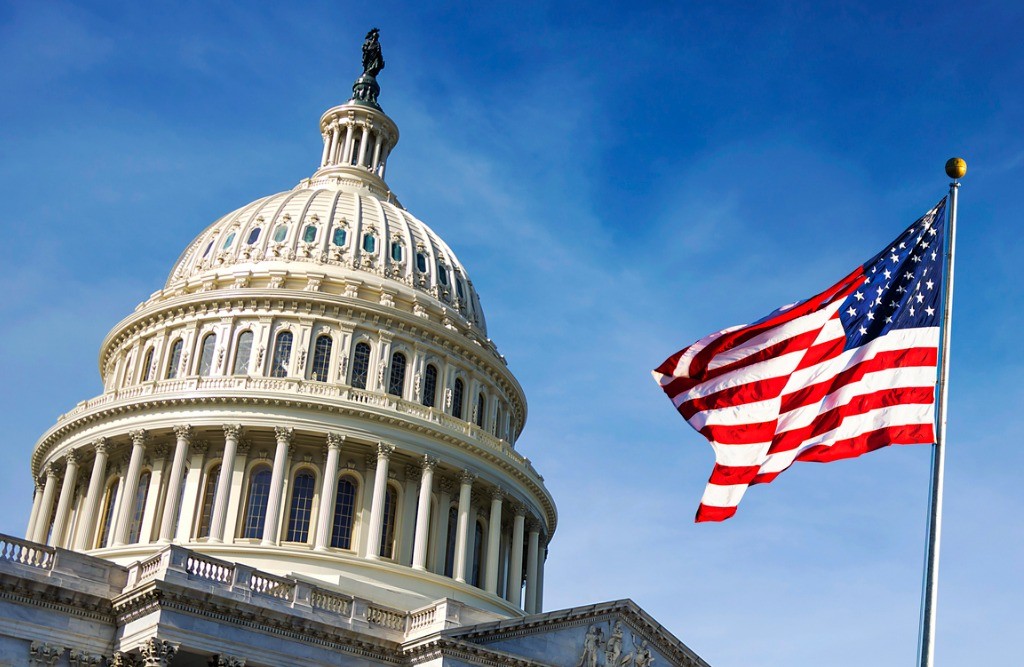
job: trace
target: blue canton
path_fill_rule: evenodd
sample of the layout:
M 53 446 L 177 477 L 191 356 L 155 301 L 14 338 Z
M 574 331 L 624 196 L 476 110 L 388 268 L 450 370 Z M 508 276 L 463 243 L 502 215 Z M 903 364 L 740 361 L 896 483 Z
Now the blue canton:
M 946 201 L 944 198 L 938 205 L 915 222 L 884 250 L 864 264 L 864 282 L 840 306 L 840 319 L 846 333 L 845 350 L 853 349 L 884 335 L 895 329 L 903 329 L 939 326 L 941 319 L 941 302 L 944 235 L 946 220 Z

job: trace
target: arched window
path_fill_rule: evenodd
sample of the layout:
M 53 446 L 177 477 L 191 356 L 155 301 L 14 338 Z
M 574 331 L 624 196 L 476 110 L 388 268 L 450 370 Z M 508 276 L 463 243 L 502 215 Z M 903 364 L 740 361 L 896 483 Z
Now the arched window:
M 293 337 L 290 331 L 282 331 L 277 334 L 274 349 L 270 377 L 286 377 L 288 373 L 288 367 L 292 346 Z
M 103 507 L 101 515 L 101 523 L 99 527 L 98 535 L 97 548 L 103 548 L 109 545 L 110 532 L 114 521 L 114 516 L 117 494 L 120 483 L 120 479 L 116 478 L 107 486 L 103 501 Z
M 445 576 L 452 577 L 454 572 L 454 565 L 457 537 L 458 512 L 455 507 L 450 507 L 448 515 L 444 572 Z
M 484 424 L 485 406 L 485 398 L 483 393 L 479 393 L 476 408 L 475 422 L 477 426 L 482 428 Z
M 479 586 L 483 556 L 484 529 L 482 523 L 477 520 L 474 530 L 474 543 L 472 565 L 469 583 L 475 586 Z
M 264 466 L 255 469 L 251 472 L 242 537 L 251 539 L 261 538 L 263 534 L 272 476 L 272 470 L 268 467 Z
M 288 527 L 285 540 L 291 542 L 307 542 L 315 487 L 315 475 L 311 472 L 306 470 L 297 473 L 293 481 Z
M 370 346 L 364 342 L 360 342 L 356 344 L 353 356 L 351 386 L 360 389 L 365 389 L 367 385 L 370 357 Z
M 134 509 L 128 537 L 127 543 L 131 544 L 139 542 L 141 537 L 142 521 L 149 488 L 151 474 L 148 470 L 140 474 L 138 484 L 135 490 Z
M 400 352 L 396 352 L 392 355 L 391 368 L 388 386 L 388 393 L 397 396 L 401 397 L 403 393 L 406 370 L 406 356 Z
M 397 490 L 393 487 L 389 485 L 385 493 L 383 513 L 383 523 L 381 529 L 380 556 L 383 558 L 393 558 L 394 552 L 395 533 L 397 512 Z
M 142 381 L 148 381 L 152 379 L 153 371 L 153 359 L 154 349 L 151 347 L 146 353 L 144 357 L 142 373 Z
M 201 538 L 205 537 L 209 537 L 212 521 L 212 515 L 216 489 L 217 488 L 221 467 L 218 463 L 208 471 L 205 482 L 200 513 L 200 519 L 197 536 Z
M 503 411 L 499 404 L 496 410 L 496 416 L 493 431 L 494 435 L 500 438 L 504 437 L 502 430 Z
M 252 331 L 245 331 L 239 335 L 236 348 L 233 372 L 234 375 L 247 375 L 251 354 L 252 345 L 254 336 Z
M 214 354 L 216 342 L 216 338 L 215 334 L 211 333 L 204 336 L 201 346 L 201 352 L 199 368 L 199 375 L 205 377 L 211 374 L 213 366 Z
M 461 419 L 463 415 L 463 402 L 464 384 L 462 380 L 457 378 L 455 381 L 452 396 L 452 416 Z
M 423 394 L 422 401 L 423 405 L 430 407 L 435 406 L 438 372 L 435 366 L 431 365 L 427 365 L 424 376 Z
M 177 378 L 182 350 L 183 342 L 181 338 L 173 342 L 166 372 L 166 378 L 170 379 Z
M 328 376 L 332 343 L 331 337 L 327 335 L 321 335 L 316 338 L 314 348 L 313 359 L 311 367 L 311 379 L 315 381 L 326 381 Z
M 352 144 L 350 162 L 351 165 L 357 165 L 359 154 L 361 139 L 357 137 L 353 139 Z
M 351 477 L 343 476 L 338 480 L 331 541 L 331 546 L 336 548 L 351 549 L 351 542 L 354 520 L 355 499 L 357 492 L 357 484 Z

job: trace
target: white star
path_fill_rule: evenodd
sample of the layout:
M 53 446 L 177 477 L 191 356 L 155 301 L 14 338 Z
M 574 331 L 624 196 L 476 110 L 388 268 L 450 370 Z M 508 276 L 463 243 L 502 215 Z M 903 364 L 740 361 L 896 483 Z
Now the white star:
M 937 257 L 937 253 L 933 251 L 931 254 L 931 258 L 933 261 L 936 260 Z
M 901 285 L 897 287 L 896 291 L 901 294 L 906 292 L 906 291 L 905 287 Z
M 891 316 L 887 316 L 889 317 L 886 317 L 885 321 L 887 324 L 891 324 L 893 322 L 893 318 Z
M 898 306 L 898 303 L 895 301 L 890 301 L 890 307 L 894 309 Z
M 895 262 L 893 263 L 898 263 L 899 259 L 899 258 L 896 254 L 892 254 L 890 257 L 891 261 Z
M 905 272 L 904 277 L 908 282 L 912 280 L 914 276 L 913 277 L 913 273 L 909 272 Z
M 924 295 L 919 292 L 915 296 L 916 300 L 918 303 L 922 303 L 924 299 Z
M 926 283 L 926 285 L 927 289 L 931 290 L 932 289 L 934 285 L 933 281 L 929 280 Z
M 881 305 L 882 301 L 880 294 L 874 301 L 875 305 Z
M 935 236 L 937 233 L 935 229 L 933 228 L 929 228 L 929 234 L 933 236 Z
M 876 289 L 876 293 L 879 295 L 881 295 L 883 291 L 883 287 L 879 287 Z
M 873 321 L 874 319 L 874 315 L 873 311 L 868 311 L 867 316 L 868 319 Z
M 891 277 L 891 272 L 887 269 L 885 270 L 884 271 L 884 275 L 886 279 L 890 279 Z
M 927 315 L 931 316 L 934 315 L 934 308 L 930 307 L 926 307 L 925 312 L 926 310 Z
M 922 248 L 928 248 L 930 244 L 927 242 L 921 242 L 920 244 Z
M 861 335 L 866 335 L 867 333 L 867 329 L 864 327 L 862 326 L 858 328 Z
M 864 298 L 863 292 L 857 291 L 854 296 L 858 301 L 862 301 Z
M 847 309 L 847 313 L 850 317 L 854 317 L 855 316 L 857 311 L 856 311 L 852 306 Z
M 909 311 L 910 315 L 913 316 L 915 315 L 915 310 L 913 306 L 910 306 Z
M 916 263 L 921 261 L 921 257 L 918 255 L 912 255 L 911 257 L 912 261 Z
M 901 242 L 899 245 L 900 250 L 901 249 L 905 249 L 906 248 L 906 244 L 905 242 Z

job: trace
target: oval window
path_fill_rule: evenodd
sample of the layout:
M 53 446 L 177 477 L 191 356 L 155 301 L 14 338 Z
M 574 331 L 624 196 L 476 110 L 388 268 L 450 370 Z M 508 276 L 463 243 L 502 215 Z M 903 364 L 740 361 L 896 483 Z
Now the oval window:
M 317 229 L 314 225 L 309 225 L 304 229 L 303 236 L 303 241 L 308 243 L 312 243 L 316 239 L 317 233 Z
M 397 242 L 393 242 L 391 248 L 391 256 L 394 261 L 398 262 L 402 261 L 403 257 L 403 248 L 401 244 Z
M 249 235 L 247 240 L 247 244 L 251 245 L 255 243 L 259 237 L 262 228 L 257 227 L 251 231 Z
M 345 228 L 338 228 L 334 230 L 333 235 L 332 241 L 334 245 L 339 246 L 344 246 L 346 242 L 346 238 L 347 236 Z
M 371 234 L 364 235 L 363 246 L 364 251 L 371 253 L 375 251 L 375 237 Z
M 417 269 L 422 273 L 426 273 L 427 269 L 427 260 L 425 254 L 419 251 L 416 258 Z
M 235 233 L 233 232 L 228 235 L 221 249 L 228 249 L 232 245 L 235 238 Z
M 215 242 L 211 240 L 207 246 L 202 256 L 203 257 L 205 258 L 210 252 Z
M 273 238 L 274 241 L 279 243 L 284 241 L 287 235 L 287 227 L 284 225 L 279 225 L 275 230 Z
M 441 264 L 438 264 L 438 278 L 439 282 L 443 285 L 448 285 L 448 281 L 447 270 L 445 266 Z

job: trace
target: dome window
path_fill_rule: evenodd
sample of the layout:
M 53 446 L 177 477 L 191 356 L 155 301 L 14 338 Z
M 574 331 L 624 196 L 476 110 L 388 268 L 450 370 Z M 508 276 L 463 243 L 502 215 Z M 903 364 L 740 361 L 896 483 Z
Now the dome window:
M 422 273 L 427 273 L 427 260 L 426 255 L 422 252 L 418 252 L 416 256 L 416 261 L 417 269 Z
M 465 295 L 462 283 L 460 280 L 456 279 L 455 282 L 458 297 L 461 301 L 465 299 Z
M 452 416 L 458 419 L 462 419 L 463 415 L 463 404 L 464 384 L 461 379 L 455 379 L 452 395 L 452 405 L 451 412 Z
M 391 245 L 391 256 L 394 261 L 399 262 L 403 261 L 403 247 L 401 243 L 397 242 L 393 242 Z
M 437 368 L 431 364 L 426 367 L 424 379 L 422 405 L 429 407 L 434 407 L 435 403 L 438 374 Z
M 441 285 L 448 286 L 448 276 L 446 267 L 442 264 L 439 263 L 437 269 L 438 267 L 438 279 Z
M 363 248 L 365 252 L 371 253 L 375 252 L 376 242 L 375 237 L 371 234 L 365 234 L 363 238 Z
M 210 252 L 214 244 L 214 240 L 211 240 L 208 244 L 202 256 L 204 258 L 209 255 Z
M 343 476 L 338 480 L 331 542 L 331 546 L 337 548 L 350 549 L 354 517 L 355 502 L 358 482 L 353 477 Z
M 315 241 L 317 234 L 317 228 L 313 225 L 309 225 L 304 229 L 303 236 L 303 242 L 311 243 Z
M 366 342 L 359 342 L 355 347 L 352 366 L 351 386 L 358 389 L 366 389 L 367 385 L 369 370 L 371 348 Z
M 236 235 L 235 232 L 231 232 L 227 237 L 222 247 L 223 250 L 227 250 L 233 243 Z
M 270 377 L 287 377 L 293 341 L 293 335 L 288 331 L 282 331 L 277 334 L 272 360 Z
M 336 246 L 344 246 L 346 242 L 347 238 L 347 234 L 345 228 L 338 228 L 333 231 L 332 243 Z
M 246 242 L 249 246 L 255 244 L 259 237 L 261 232 L 261 228 L 257 227 L 252 230 L 249 235 Z
M 279 243 L 283 242 L 287 235 L 287 225 L 279 225 L 275 230 L 273 237 L 273 241 Z

